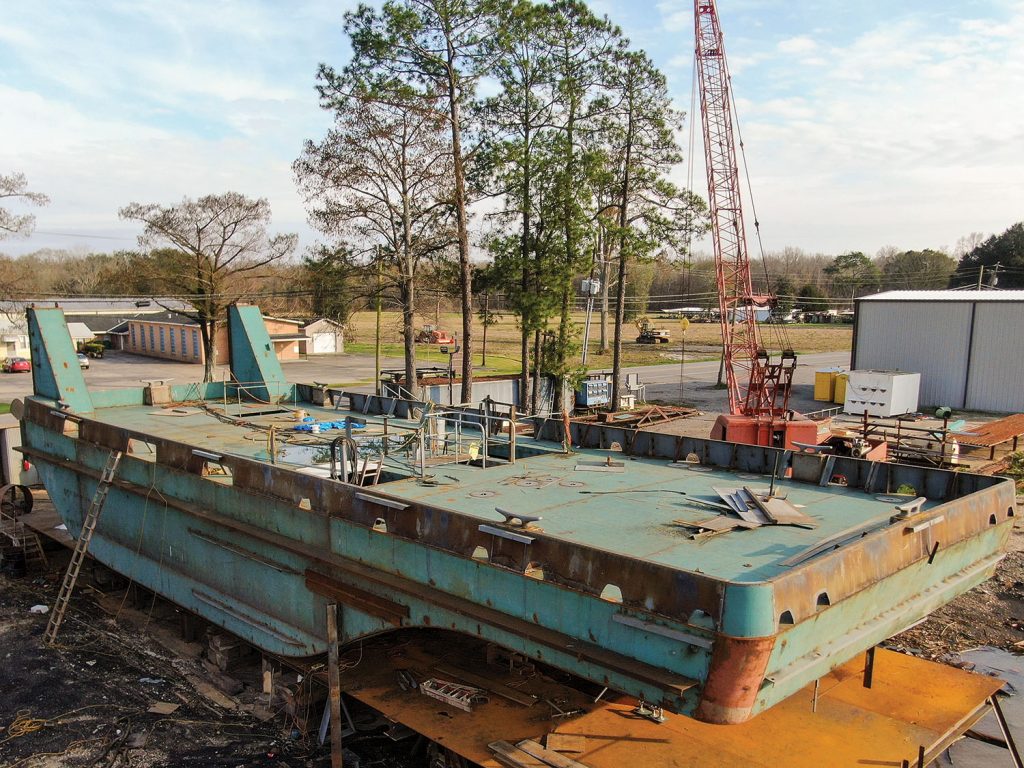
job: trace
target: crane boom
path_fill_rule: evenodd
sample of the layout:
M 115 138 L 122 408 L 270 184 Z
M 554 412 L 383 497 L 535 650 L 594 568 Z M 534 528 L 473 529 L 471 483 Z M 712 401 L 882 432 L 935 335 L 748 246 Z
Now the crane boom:
M 754 309 L 765 297 L 754 295 L 744 225 L 738 163 L 734 138 L 734 119 L 730 89 L 731 83 L 715 0 L 695 0 L 694 8 L 697 65 L 709 200 L 725 366 L 730 414 L 772 419 L 786 414 L 795 357 L 791 350 L 783 350 L 781 363 L 772 363 L 761 342 Z

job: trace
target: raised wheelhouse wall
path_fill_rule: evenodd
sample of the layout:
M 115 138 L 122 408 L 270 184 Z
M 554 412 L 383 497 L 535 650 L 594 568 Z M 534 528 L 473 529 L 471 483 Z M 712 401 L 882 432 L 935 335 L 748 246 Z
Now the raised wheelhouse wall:
M 839 458 L 828 471 L 874 493 L 907 483 L 941 504 L 923 514 L 924 527 L 898 524 L 843 546 L 840 555 L 811 557 L 770 582 L 727 582 L 532 532 L 524 542 L 481 532 L 478 519 L 388 494 L 386 485 L 367 489 L 302 474 L 255 459 L 229 455 L 217 457 L 231 477 L 205 474 L 210 460 L 199 447 L 108 424 L 59 406 L 52 395 L 27 400 L 22 425 L 24 442 L 69 530 L 77 530 L 109 450 L 127 450 L 91 548 L 98 559 L 160 594 L 270 652 L 292 657 L 319 654 L 326 648 L 324 609 L 328 599 L 341 604 L 343 642 L 402 627 L 441 627 L 484 638 L 596 682 L 713 722 L 738 722 L 771 705 L 990 575 L 1009 530 L 1014 498 L 1012 484 L 1001 479 Z M 674 461 L 695 453 L 703 463 L 744 472 L 771 473 L 784 459 L 773 449 L 603 427 L 574 427 L 573 443 L 606 448 L 616 441 L 627 455 Z M 787 455 L 795 479 L 818 481 L 827 461 L 818 456 Z M 368 414 L 400 406 L 377 399 L 360 399 L 358 411 Z M 621 588 L 621 604 L 600 598 L 609 583 Z M 561 441 L 560 422 L 547 422 L 541 435 Z M 92 406 L 118 399 L 111 395 L 95 393 Z M 933 555 L 934 542 L 961 542 Z M 44 342 L 55 332 L 36 324 Z M 207 384 L 202 394 L 218 397 Z M 472 557 L 482 548 L 488 560 Z

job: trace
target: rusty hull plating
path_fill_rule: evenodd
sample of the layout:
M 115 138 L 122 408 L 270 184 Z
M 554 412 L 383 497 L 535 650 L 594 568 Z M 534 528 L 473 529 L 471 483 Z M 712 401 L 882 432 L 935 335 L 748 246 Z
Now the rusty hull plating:
M 427 404 L 286 384 L 277 361 L 262 354 L 266 333 L 256 307 L 234 307 L 231 316 L 235 378 L 245 386 L 218 383 L 86 392 L 59 309 L 28 310 L 33 349 L 38 351 L 34 394 L 22 408 L 23 443 L 70 531 L 77 530 L 109 450 L 126 451 L 90 550 L 103 563 L 270 653 L 301 658 L 326 651 L 325 605 L 339 603 L 341 643 L 413 627 L 443 628 L 493 642 L 602 685 L 712 723 L 739 723 L 768 708 L 991 576 L 1010 532 L 1014 506 L 1013 484 L 1000 478 L 823 456 L 585 424 L 572 424 L 574 454 L 561 453 L 562 421 L 537 422 L 537 437 L 512 445 L 499 426 L 475 457 L 438 466 L 427 482 L 418 451 L 461 416 L 448 414 L 439 428 Z M 360 419 L 377 438 L 396 440 L 376 484 L 363 486 L 326 477 L 323 467 L 292 444 L 271 463 L 267 433 L 290 434 L 298 408 L 321 420 Z M 815 530 L 776 525 L 693 540 L 678 521 L 708 519 L 714 487 L 767 482 L 780 463 L 792 473 L 777 485 L 817 523 Z M 928 501 L 914 513 L 902 514 L 885 494 L 907 484 Z M 531 525 L 504 519 L 498 508 L 543 519 Z

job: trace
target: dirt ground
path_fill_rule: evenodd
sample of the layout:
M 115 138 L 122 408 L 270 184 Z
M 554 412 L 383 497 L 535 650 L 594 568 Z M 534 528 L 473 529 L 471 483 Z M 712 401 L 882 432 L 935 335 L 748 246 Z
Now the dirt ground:
M 97 590 L 84 568 L 77 589 L 55 647 L 47 647 L 41 639 L 50 616 L 31 612 L 32 605 L 53 605 L 68 553 L 50 551 L 51 567 L 44 572 L 31 570 L 27 578 L 10 578 L 0 572 L 0 768 L 178 768 L 183 765 L 234 768 L 325 768 L 330 765 L 329 747 L 317 744 L 320 707 L 308 714 L 313 725 L 303 734 L 278 699 L 268 701 L 262 690 L 259 657 L 244 669 L 231 672 L 247 683 L 242 691 L 229 695 L 218 687 L 204 659 L 205 636 L 189 643 L 180 637 L 180 615 L 174 607 L 143 592 L 137 604 L 120 588 Z M 381 735 L 389 723 L 353 704 L 350 708 L 358 733 L 345 741 L 359 750 L 362 767 L 406 768 L 413 741 L 396 742 Z M 153 712 L 154 705 L 174 708 L 174 712 Z M 355 759 L 347 759 L 346 766 L 357 766 Z
M 0 670 L 0 766 L 7 768 L 45 768 L 61 766 L 130 766 L 144 768 L 163 766 L 315 766 L 310 745 L 289 739 L 274 723 L 263 723 L 247 713 L 227 710 L 204 698 L 187 679 L 203 672 L 197 660 L 175 656 L 155 643 L 150 636 L 103 615 L 86 595 L 76 598 L 54 649 L 43 645 L 42 636 L 49 616 L 29 612 L 33 604 L 52 604 L 57 580 L 49 575 L 28 580 L 0 577 L 0 647 L 4 659 Z M 160 714 L 147 711 L 160 702 L 178 706 L 174 713 Z

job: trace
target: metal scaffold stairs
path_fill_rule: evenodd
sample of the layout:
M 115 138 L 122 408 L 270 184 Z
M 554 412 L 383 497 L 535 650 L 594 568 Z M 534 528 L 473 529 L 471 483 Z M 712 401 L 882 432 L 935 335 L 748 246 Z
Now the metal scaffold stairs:
M 4 558 L 5 550 L 20 553 L 26 566 L 32 563 L 39 563 L 46 569 L 48 563 L 39 535 L 19 520 L 19 513 L 24 513 L 31 510 L 31 495 L 25 488 L 25 494 L 19 504 L 17 489 L 21 486 L 9 485 L 0 490 L 0 561 Z
M 63 619 L 92 537 L 122 455 L 122 451 L 113 451 L 109 456 L 98 483 L 92 500 L 83 520 L 82 530 L 79 535 L 57 599 L 44 635 L 44 641 L 51 645 L 55 640 Z

